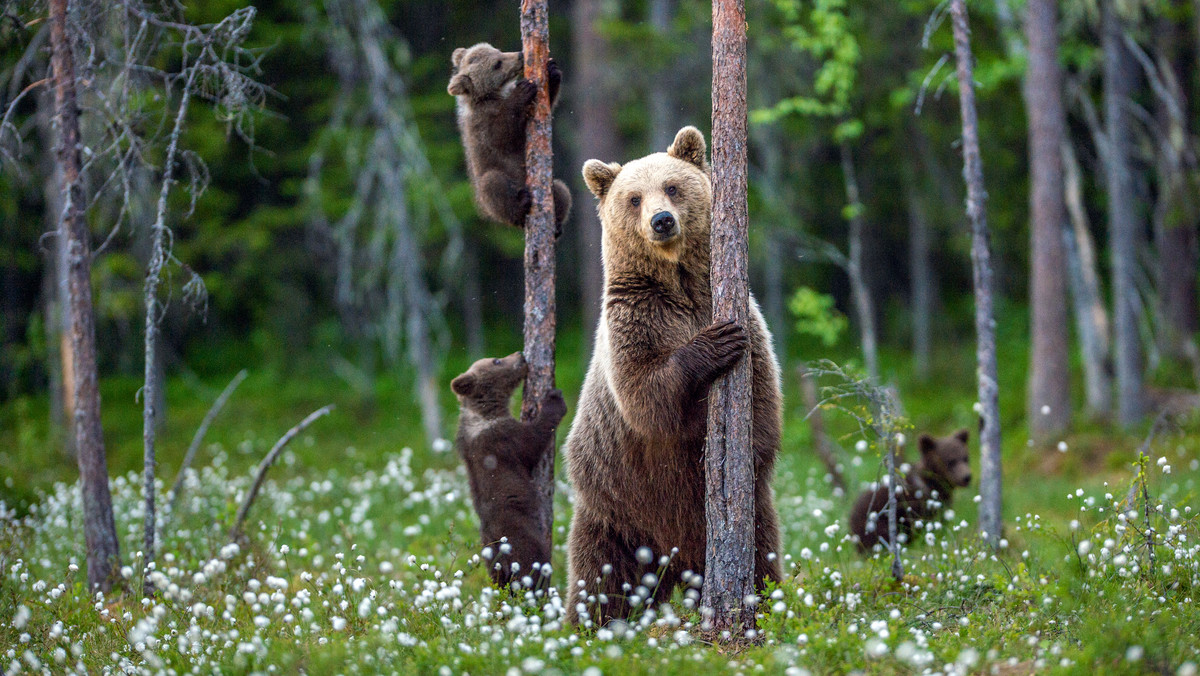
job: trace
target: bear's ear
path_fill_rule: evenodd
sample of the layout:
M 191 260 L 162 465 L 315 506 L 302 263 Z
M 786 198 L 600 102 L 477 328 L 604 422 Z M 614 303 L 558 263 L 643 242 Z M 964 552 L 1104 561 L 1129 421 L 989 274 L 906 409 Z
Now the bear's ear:
M 918 437 L 918 444 L 921 454 L 924 455 L 931 453 L 936 449 L 936 442 L 929 434 L 923 433 Z
M 467 51 L 467 48 L 456 48 L 452 54 L 452 64 L 455 69 L 457 69 L 461 66 L 462 60 Z
M 617 163 L 605 163 L 595 159 L 586 161 L 582 171 L 583 177 L 590 191 L 598 198 L 604 198 L 621 169 L 621 165 Z
M 963 428 L 956 432 L 954 436 L 958 440 L 965 445 L 969 442 L 970 436 L 970 432 L 967 428 Z
M 474 393 L 476 382 L 476 378 L 467 372 L 458 376 L 452 380 L 451 385 L 452 391 L 457 395 L 463 397 L 469 397 Z
M 706 142 L 701 132 L 693 126 L 686 126 L 679 131 L 667 152 L 670 156 L 693 164 L 702 171 L 708 171 L 708 165 L 706 159 Z
M 448 93 L 455 96 L 464 95 L 469 95 L 471 90 L 471 81 L 468 75 L 464 73 L 456 73 L 450 80 L 448 87 Z

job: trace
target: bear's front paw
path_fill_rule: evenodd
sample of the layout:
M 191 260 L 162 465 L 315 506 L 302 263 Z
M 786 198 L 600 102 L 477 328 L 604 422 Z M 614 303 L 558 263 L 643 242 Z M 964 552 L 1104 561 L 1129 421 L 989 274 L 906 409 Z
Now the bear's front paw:
M 514 95 L 522 105 L 530 105 L 536 98 L 538 89 L 536 84 L 532 81 L 527 79 L 523 79 L 516 82 Z
M 530 191 L 527 187 L 521 187 L 516 194 L 516 213 L 519 218 L 515 224 L 522 225 L 530 212 L 532 205 L 532 195 Z
M 547 74 L 548 80 L 553 86 L 561 83 L 563 72 L 555 60 L 552 58 L 548 60 L 547 69 Z
M 744 329 L 738 324 L 732 321 L 721 321 L 713 323 L 696 336 L 694 342 L 704 356 L 710 360 L 712 370 L 715 374 L 719 374 L 734 364 L 746 350 L 748 345 L 748 337 Z
M 568 410 L 561 390 L 555 389 L 547 393 L 544 397 L 541 403 L 541 410 L 542 414 L 547 420 L 552 421 L 556 425 L 562 420 Z

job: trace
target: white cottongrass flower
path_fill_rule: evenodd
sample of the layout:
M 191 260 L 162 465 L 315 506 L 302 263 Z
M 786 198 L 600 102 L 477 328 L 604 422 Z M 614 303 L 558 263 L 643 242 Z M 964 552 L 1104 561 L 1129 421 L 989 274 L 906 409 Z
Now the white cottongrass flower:
M 333 630 L 339 632 L 344 630 L 348 622 L 343 618 L 339 616 L 336 616 L 331 619 L 331 626 Z
M 19 605 L 16 611 L 12 623 L 14 628 L 19 629 L 23 629 L 29 621 L 32 613 L 25 605 Z

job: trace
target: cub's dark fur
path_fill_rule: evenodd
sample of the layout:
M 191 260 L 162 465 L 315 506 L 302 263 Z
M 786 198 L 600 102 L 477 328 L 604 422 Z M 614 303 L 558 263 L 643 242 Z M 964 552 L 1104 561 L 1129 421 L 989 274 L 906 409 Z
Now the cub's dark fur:
M 487 219 L 523 228 L 532 203 L 531 192 L 525 187 L 526 171 L 525 159 L 526 129 L 537 93 L 535 83 L 522 78 L 523 60 L 521 52 L 502 52 L 486 43 L 480 43 L 468 48 L 458 48 L 452 54 L 453 72 L 447 91 L 457 98 L 458 121 L 465 151 L 468 170 L 480 212 Z M 560 180 L 554 180 L 552 189 L 557 237 L 570 211 L 572 200 L 568 187 Z M 563 73 L 552 58 L 548 67 L 548 92 L 552 108 L 557 100 Z
M 549 564 L 551 557 L 549 543 L 543 542 L 538 529 L 538 498 L 533 479 L 533 472 L 567 409 L 560 390 L 553 390 L 541 404 L 539 417 L 529 422 L 515 420 L 509 411 L 509 400 L 516 387 L 524 380 L 527 369 L 523 355 L 518 352 L 501 359 L 483 359 L 474 363 L 467 372 L 455 378 L 450 385 L 460 401 L 461 412 L 456 441 L 457 449 L 467 469 L 474 507 L 479 517 L 482 544 L 492 552 L 488 571 L 496 585 L 507 586 L 513 580 L 530 574 L 538 587 L 549 582 L 534 571 L 534 564 Z
M 963 429 L 949 437 L 936 439 L 924 433 L 920 436 L 918 442 L 921 458 L 903 479 L 902 489 L 897 495 L 897 532 L 911 541 L 915 521 L 935 518 L 950 504 L 954 487 L 966 487 L 970 482 L 971 472 L 968 462 L 969 430 Z M 881 485 L 861 494 L 851 510 L 849 524 L 851 533 L 857 537 L 860 551 L 869 552 L 876 544 L 887 540 L 888 520 L 886 509 L 888 498 L 888 486 Z

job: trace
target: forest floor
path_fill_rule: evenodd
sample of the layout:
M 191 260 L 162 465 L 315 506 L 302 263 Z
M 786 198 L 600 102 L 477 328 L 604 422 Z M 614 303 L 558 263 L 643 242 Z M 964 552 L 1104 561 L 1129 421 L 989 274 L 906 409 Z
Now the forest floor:
M 775 485 L 784 538 L 786 581 L 760 603 L 758 644 L 732 650 L 700 641 L 693 601 L 684 593 L 598 632 L 564 626 L 560 597 L 511 596 L 487 585 L 465 475 L 448 444 L 424 442 L 411 394 L 398 377 L 352 387 L 321 360 L 255 369 L 214 422 L 175 512 L 162 504 L 185 448 L 209 405 L 237 368 L 233 356 L 168 383 L 168 417 L 160 438 L 160 552 L 152 577 L 160 593 L 143 599 L 141 579 L 141 410 L 133 378 L 109 378 L 103 384 L 104 419 L 118 532 L 126 566 L 124 589 L 104 598 L 85 594 L 78 487 L 73 466 L 48 437 L 45 398 L 9 401 L 0 412 L 0 668 L 7 672 L 432 673 L 552 673 L 621 674 L 921 672 L 1018 674 L 1039 671 L 1193 674 L 1200 663 L 1200 526 L 1196 486 L 1200 475 L 1200 425 L 1193 419 L 1155 438 L 1142 472 L 1150 502 L 1125 500 L 1138 474 L 1134 462 L 1149 425 L 1124 435 L 1090 425 L 1044 447 L 1027 444 L 1023 422 L 1024 357 L 1001 354 L 1005 444 L 1005 541 L 997 552 L 984 547 L 975 534 L 975 487 L 960 490 L 946 519 L 906 549 L 904 582 L 894 582 L 885 556 L 864 560 L 846 540 L 846 514 L 854 495 L 837 495 L 813 452 L 793 373 L 786 373 L 786 430 Z M 913 383 L 899 355 L 885 355 L 915 428 L 941 436 L 975 424 L 973 351 L 965 345 L 939 355 L 928 383 Z M 230 546 L 227 535 L 255 464 L 278 437 L 308 413 L 329 402 L 338 408 L 315 423 L 283 453 L 250 514 L 247 540 Z M 852 487 L 878 478 L 878 451 L 856 451 L 855 425 L 836 411 L 827 412 Z M 560 353 L 560 385 L 573 406 L 586 362 L 577 341 L 567 338 Z M 558 483 L 553 582 L 563 585 L 570 487 Z M 465 356 L 447 369 L 446 380 L 466 364 Z M 1145 546 L 1147 518 L 1157 544 Z

